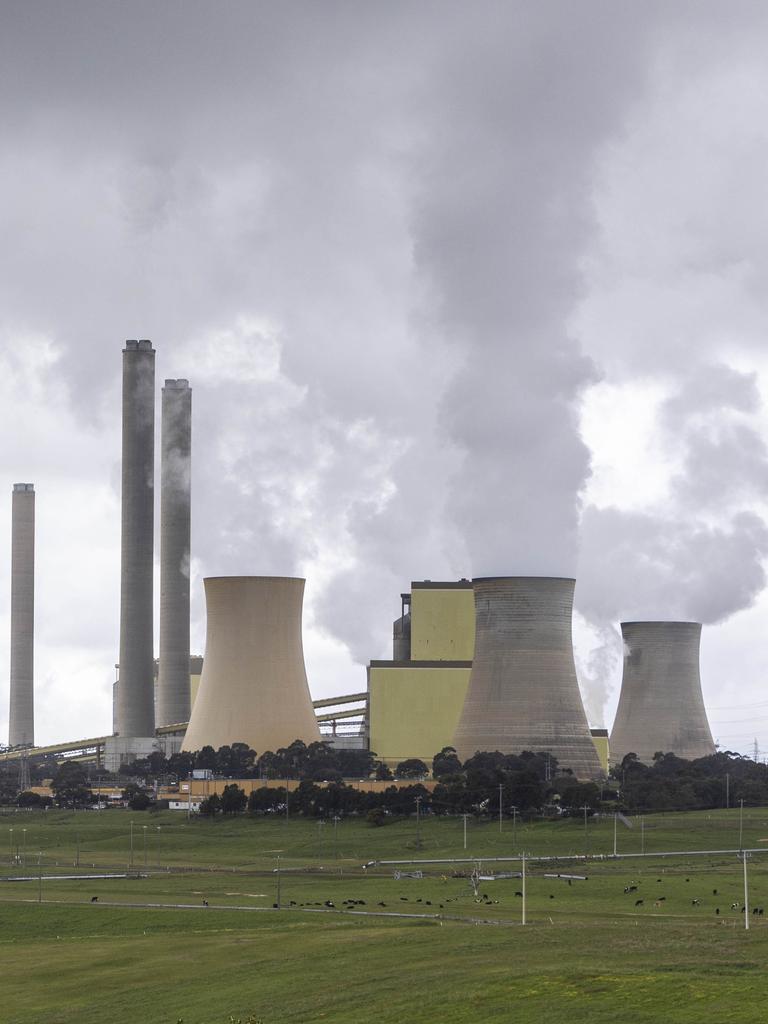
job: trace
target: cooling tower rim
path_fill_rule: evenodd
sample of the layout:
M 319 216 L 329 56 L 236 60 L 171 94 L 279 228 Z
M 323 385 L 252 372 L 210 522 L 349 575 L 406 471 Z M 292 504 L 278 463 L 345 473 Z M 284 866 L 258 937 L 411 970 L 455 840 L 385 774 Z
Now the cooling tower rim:
M 540 575 L 503 575 L 499 576 L 491 576 L 473 577 L 472 581 L 473 585 L 477 583 L 509 581 L 543 581 L 576 583 L 576 577 L 567 577 Z
M 221 575 L 204 577 L 202 582 L 227 581 L 231 582 L 238 581 L 288 581 L 305 583 L 307 578 L 301 577 L 266 575 Z
M 689 620 L 628 620 L 620 622 L 620 627 L 631 626 L 651 626 L 655 627 L 662 626 L 680 626 L 697 627 L 702 628 L 702 623 L 697 621 Z

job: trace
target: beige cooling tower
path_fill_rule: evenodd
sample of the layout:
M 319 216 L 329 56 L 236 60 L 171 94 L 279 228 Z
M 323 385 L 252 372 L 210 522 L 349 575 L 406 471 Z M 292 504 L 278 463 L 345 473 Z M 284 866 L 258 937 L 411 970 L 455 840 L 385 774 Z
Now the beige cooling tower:
M 305 673 L 302 640 L 302 606 L 305 580 L 297 578 L 275 577 L 213 577 L 204 580 L 207 610 L 207 634 L 202 676 L 182 750 L 195 751 L 208 744 L 215 749 L 236 742 L 245 742 L 259 754 L 287 746 L 296 738 L 308 743 L 321 740 Z

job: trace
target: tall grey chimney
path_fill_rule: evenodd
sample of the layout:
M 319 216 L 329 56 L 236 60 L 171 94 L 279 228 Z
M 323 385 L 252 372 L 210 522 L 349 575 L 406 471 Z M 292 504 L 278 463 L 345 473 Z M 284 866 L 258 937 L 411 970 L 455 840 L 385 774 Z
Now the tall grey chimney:
M 34 485 L 30 483 L 18 483 L 13 485 L 12 506 L 11 609 L 11 641 L 9 745 L 34 745 L 34 695 L 33 672 L 34 648 L 34 557 L 35 535 L 35 498 Z
M 149 340 L 128 340 L 123 353 L 121 596 L 119 673 L 117 728 L 122 737 L 148 737 L 154 735 L 153 652 L 153 540 L 154 518 L 154 399 L 155 353 Z
M 166 380 L 162 393 L 161 441 L 160 606 L 159 670 L 156 715 L 157 727 L 190 721 L 190 606 L 191 391 L 187 379 Z

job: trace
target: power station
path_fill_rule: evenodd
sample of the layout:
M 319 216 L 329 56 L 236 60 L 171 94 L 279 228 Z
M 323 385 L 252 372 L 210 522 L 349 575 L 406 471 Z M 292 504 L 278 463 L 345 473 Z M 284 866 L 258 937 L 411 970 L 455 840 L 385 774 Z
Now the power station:
M 445 746 L 454 746 L 462 761 L 479 751 L 548 752 L 579 778 L 596 779 L 609 767 L 607 730 L 589 727 L 579 689 L 572 645 L 572 618 L 575 580 L 566 577 L 502 576 L 444 582 L 416 581 L 401 597 L 401 614 L 392 626 L 393 660 L 369 662 L 367 692 L 346 699 L 364 701 L 365 709 L 317 716 L 315 707 L 345 703 L 345 697 L 312 702 L 304 662 L 302 635 L 303 579 L 277 576 L 214 576 L 204 579 L 207 619 L 205 659 L 190 655 L 192 404 L 187 378 L 165 379 L 161 400 L 159 660 L 154 661 L 155 353 L 150 340 L 130 340 L 123 350 L 120 624 L 118 675 L 114 688 L 113 734 L 90 742 L 102 751 L 109 769 L 159 748 L 166 753 L 244 742 L 260 753 L 289 745 L 292 741 L 345 743 L 335 729 L 335 717 L 363 716 L 364 730 L 346 743 L 366 743 L 388 765 L 414 757 L 426 761 Z M 715 752 L 702 698 L 699 664 L 700 623 L 631 622 L 621 624 L 626 648 L 621 696 L 609 747 L 612 764 L 629 752 L 648 762 L 658 750 L 693 759 Z M 22 750 L 34 745 L 34 669 L 35 495 L 33 484 L 14 484 L 12 499 L 10 746 Z M 317 721 L 334 719 L 333 736 L 322 735 Z

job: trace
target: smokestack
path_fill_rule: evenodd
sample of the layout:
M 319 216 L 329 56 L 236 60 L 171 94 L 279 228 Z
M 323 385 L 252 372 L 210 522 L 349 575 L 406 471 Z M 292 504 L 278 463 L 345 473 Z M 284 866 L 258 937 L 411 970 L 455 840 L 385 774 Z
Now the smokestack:
M 305 580 L 296 578 L 272 577 L 218 577 L 204 579 L 207 613 L 206 645 L 201 681 L 181 750 L 196 751 L 209 744 L 215 748 L 243 741 L 259 753 L 284 747 L 297 738 L 309 743 L 321 740 L 305 673 L 302 640 L 302 606 Z
M 162 393 L 161 441 L 160 600 L 159 670 L 156 713 L 157 727 L 190 721 L 190 567 L 191 425 L 191 391 L 187 379 L 166 380 Z
M 703 702 L 699 666 L 701 624 L 694 622 L 648 621 L 621 623 L 625 649 L 622 685 L 616 717 L 610 739 L 610 757 L 613 764 L 619 763 L 627 753 L 635 753 L 642 762 L 651 763 L 655 752 L 672 753 L 689 760 L 716 753 Z
M 9 746 L 34 745 L 34 559 L 35 533 L 35 498 L 34 485 L 30 483 L 18 483 L 13 485 L 12 504 L 11 608 L 11 641 Z
M 580 779 L 599 776 L 602 770 L 591 737 L 578 686 L 572 646 L 571 622 L 575 580 L 543 577 L 500 577 L 473 579 L 476 622 L 475 651 L 467 693 L 454 744 L 462 761 L 483 750 L 518 754 L 525 750 L 550 753 L 557 758 L 561 768 L 570 768 Z
M 128 340 L 123 353 L 121 590 L 120 643 L 117 724 L 121 737 L 148 737 L 154 735 L 153 678 L 153 539 L 154 517 L 154 395 L 155 353 L 149 340 Z

